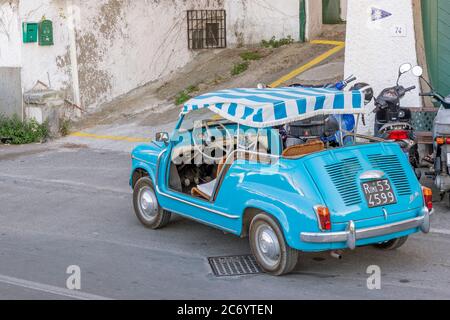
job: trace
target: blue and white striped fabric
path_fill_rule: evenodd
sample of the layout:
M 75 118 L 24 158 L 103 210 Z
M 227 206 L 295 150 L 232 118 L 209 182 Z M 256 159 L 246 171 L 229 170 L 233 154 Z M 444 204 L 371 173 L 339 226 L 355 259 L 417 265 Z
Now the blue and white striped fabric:
M 197 110 L 207 108 L 228 120 L 248 126 L 258 128 L 270 127 L 310 118 L 318 115 L 331 114 L 364 114 L 364 95 L 362 91 L 340 91 L 335 89 L 313 88 L 289 88 L 251 89 L 229 89 L 205 94 L 190 100 L 185 105 L 183 110 L 184 114 Z

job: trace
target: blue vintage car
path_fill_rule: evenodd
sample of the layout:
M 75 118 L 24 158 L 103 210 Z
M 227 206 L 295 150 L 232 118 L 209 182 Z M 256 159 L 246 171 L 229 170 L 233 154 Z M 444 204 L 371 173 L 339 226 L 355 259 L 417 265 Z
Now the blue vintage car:
M 263 270 L 274 275 L 290 273 L 297 264 L 299 252 L 336 251 L 374 244 L 378 249 L 391 250 L 401 247 L 410 235 L 419 232 L 429 233 L 432 210 L 431 190 L 421 186 L 398 144 L 378 140 L 362 143 L 360 139 L 352 145 L 329 146 L 311 133 L 319 130 L 315 126 L 294 145 L 286 146 L 281 135 L 284 125 L 323 116 L 323 134 L 334 134 L 338 129 L 327 123 L 327 115 L 340 114 L 353 114 L 359 116 L 365 112 L 364 91 L 343 92 L 332 89 L 308 88 L 280 88 L 276 89 L 231 89 L 205 94 L 189 101 L 184 107 L 173 133 L 158 133 L 155 142 L 138 146 L 132 153 L 132 170 L 130 184 L 134 191 L 133 201 L 136 215 L 144 226 L 155 229 L 168 225 L 172 212 L 241 237 L 249 237 L 252 252 Z M 371 139 L 352 132 L 354 137 Z

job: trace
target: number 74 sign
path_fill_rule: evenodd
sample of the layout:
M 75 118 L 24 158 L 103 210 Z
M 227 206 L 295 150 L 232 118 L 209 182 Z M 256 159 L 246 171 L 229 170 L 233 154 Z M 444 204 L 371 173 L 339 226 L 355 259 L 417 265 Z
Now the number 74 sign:
M 406 37 L 407 35 L 407 27 L 404 25 L 394 25 L 391 30 L 391 33 L 392 37 Z

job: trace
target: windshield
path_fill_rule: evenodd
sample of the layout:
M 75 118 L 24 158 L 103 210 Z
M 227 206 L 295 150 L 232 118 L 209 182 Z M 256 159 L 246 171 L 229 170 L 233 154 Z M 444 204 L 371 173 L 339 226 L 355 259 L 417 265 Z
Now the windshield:
M 182 132 L 192 131 L 193 129 L 203 127 L 205 123 L 206 125 L 223 124 L 228 124 L 232 122 L 230 122 L 219 115 L 206 108 L 195 111 L 191 112 L 185 115 L 179 129 Z

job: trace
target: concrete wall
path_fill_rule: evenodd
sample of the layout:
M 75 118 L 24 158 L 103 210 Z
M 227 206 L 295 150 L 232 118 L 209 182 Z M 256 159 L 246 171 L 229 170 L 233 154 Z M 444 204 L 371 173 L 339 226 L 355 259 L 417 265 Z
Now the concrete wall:
M 411 0 L 380 0 L 375 2 L 370 0 L 349 0 L 348 6 L 347 39 L 345 75 L 354 74 L 360 80 L 371 84 L 378 95 L 383 88 L 395 85 L 399 66 L 403 63 L 417 64 L 416 46 L 413 13 Z M 419 97 L 419 89 L 415 89 L 402 100 L 402 106 L 409 107 L 421 107 L 422 103 Z M 375 7 L 390 12 L 392 16 L 375 21 L 371 19 L 371 7 Z M 401 84 L 407 87 L 415 85 L 419 88 L 419 81 L 411 73 L 402 78 Z M 362 132 L 373 133 L 373 113 L 370 114 L 368 127 L 362 128 Z M 402 37 L 395 33 L 396 28 L 402 28 L 403 32 Z

